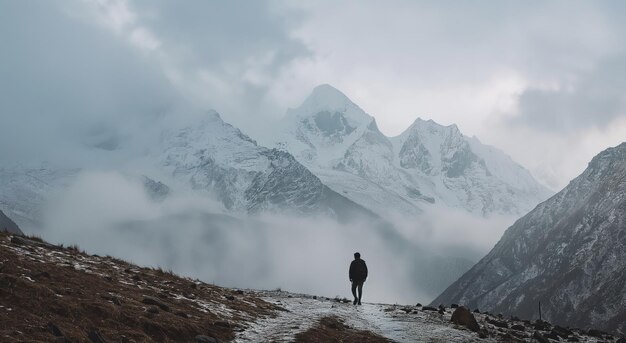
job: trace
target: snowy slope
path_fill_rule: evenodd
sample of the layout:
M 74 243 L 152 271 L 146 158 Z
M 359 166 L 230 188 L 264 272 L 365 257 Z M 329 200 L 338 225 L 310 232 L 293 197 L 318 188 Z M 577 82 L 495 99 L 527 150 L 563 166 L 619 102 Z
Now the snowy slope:
M 530 173 L 499 150 L 482 144 L 477 139 L 464 136 L 455 125 L 443 126 L 431 121 L 416 120 L 407 130 L 397 137 L 387 137 L 380 132 L 374 118 L 366 113 L 339 91 L 328 85 L 321 85 L 316 88 L 300 107 L 288 111 L 276 145 L 279 149 L 288 151 L 330 187 L 354 201 L 380 214 L 417 214 L 429 205 L 436 204 L 463 209 L 479 215 L 500 214 L 523 214 L 550 195 L 549 191 L 534 180 Z
M 4 211 L 6 215 L 13 219 L 24 232 L 40 234 L 44 226 L 43 219 L 43 211 L 50 201 L 54 201 L 56 196 L 61 196 L 77 179 L 81 172 L 88 171 L 83 169 L 58 169 L 45 166 L 38 168 L 30 168 L 16 167 L 0 169 L 0 211 Z M 170 191 L 168 187 L 162 183 L 139 174 L 123 173 L 121 174 L 131 181 L 143 185 L 147 195 L 157 202 L 167 196 Z
M 162 166 L 178 180 L 188 184 L 195 190 L 205 193 L 222 202 L 229 211 L 239 213 L 255 213 L 267 211 L 291 212 L 301 214 L 323 213 L 339 219 L 346 219 L 354 215 L 373 216 L 373 214 L 327 187 L 313 174 L 286 152 L 262 147 L 239 130 L 223 121 L 217 112 L 211 110 L 204 119 L 196 125 L 165 134 L 161 143 L 162 154 L 156 158 Z
M 594 157 L 585 171 L 560 192 L 540 205 L 509 228 L 491 252 L 436 299 L 433 303 L 460 303 L 486 310 L 512 314 L 524 317 L 537 317 L 537 302 L 542 301 L 543 317 L 558 323 L 583 327 L 593 326 L 605 329 L 626 332 L 626 229 L 626 142 L 616 147 L 608 149 Z
M 50 197 L 66 188 L 74 179 L 78 171 L 75 169 L 65 169 L 61 170 L 45 168 L 23 168 L 15 167 L 13 168 L 0 168 L 0 209 L 16 222 L 20 228 L 26 232 L 38 232 L 41 228 L 42 210 L 45 203 Z

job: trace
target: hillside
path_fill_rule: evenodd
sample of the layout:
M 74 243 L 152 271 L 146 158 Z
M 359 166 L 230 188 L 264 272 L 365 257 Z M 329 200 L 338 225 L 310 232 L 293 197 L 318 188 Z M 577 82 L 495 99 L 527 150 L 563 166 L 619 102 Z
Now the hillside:
M 626 142 L 616 147 L 605 150 L 592 159 L 585 171 L 560 192 L 520 219 L 508 229 L 492 251 L 437 298 L 433 304 L 456 302 L 491 311 L 531 318 L 538 318 L 537 307 L 541 301 L 544 317 L 557 323 L 582 327 L 595 327 L 622 333 L 626 332 Z
M 585 332 L 554 327 L 547 323 L 533 323 L 517 320 L 506 320 L 484 313 L 475 315 L 480 327 L 480 334 L 450 322 L 453 309 L 438 310 L 425 307 L 371 304 L 356 307 L 339 298 L 335 299 L 277 291 L 262 291 L 229 289 L 182 277 L 160 269 L 144 268 L 107 256 L 88 255 L 73 247 L 66 248 L 46 243 L 39 239 L 0 233 L 0 323 L 0 337 L 3 342 L 40 341 L 73 342 L 145 341 L 218 342 L 258 342 L 263 341 L 286 342 L 418 342 L 449 341 L 468 342 L 531 341 L 531 336 L 549 337 L 555 332 L 586 342 L 616 342 L 617 338 L 598 332 Z

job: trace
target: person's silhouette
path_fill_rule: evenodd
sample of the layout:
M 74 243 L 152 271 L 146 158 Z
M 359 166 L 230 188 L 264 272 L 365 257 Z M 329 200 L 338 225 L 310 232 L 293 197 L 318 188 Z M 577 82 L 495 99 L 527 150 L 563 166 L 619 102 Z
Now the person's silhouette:
M 349 278 L 352 283 L 352 287 L 351 290 L 354 297 L 354 301 L 353 304 L 356 305 L 356 304 L 361 305 L 362 292 L 363 284 L 367 278 L 368 274 L 368 270 L 365 261 L 360 258 L 360 253 L 356 252 L 354 255 L 354 260 L 351 262 L 349 270 Z M 358 298 L 357 295 L 357 288 L 358 290 Z

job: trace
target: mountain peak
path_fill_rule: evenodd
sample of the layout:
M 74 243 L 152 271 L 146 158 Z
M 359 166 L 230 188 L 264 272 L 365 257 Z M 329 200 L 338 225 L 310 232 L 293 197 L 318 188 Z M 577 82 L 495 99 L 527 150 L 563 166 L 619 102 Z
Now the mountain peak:
M 419 132 L 440 133 L 452 133 L 455 135 L 462 136 L 461 132 L 456 124 L 447 125 L 443 125 L 438 123 L 431 119 L 426 120 L 419 117 L 400 135 L 405 135 L 415 131 Z
M 309 96 L 305 101 L 304 104 L 321 104 L 326 105 L 332 107 L 344 107 L 349 104 L 354 104 L 344 93 L 332 86 L 328 84 L 321 84 L 314 88 L 312 92 Z
M 326 112 L 331 115 L 339 114 L 346 119 L 347 119 L 350 125 L 355 126 L 365 125 L 369 124 L 372 118 L 353 102 L 342 92 L 330 85 L 326 84 L 322 84 L 314 88 L 312 92 L 298 108 L 288 110 L 289 115 L 304 118 L 318 115 Z

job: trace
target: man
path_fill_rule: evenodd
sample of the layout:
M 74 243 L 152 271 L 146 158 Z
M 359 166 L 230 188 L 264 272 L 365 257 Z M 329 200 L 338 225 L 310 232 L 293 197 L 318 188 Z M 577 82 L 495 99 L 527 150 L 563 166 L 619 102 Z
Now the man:
M 353 305 L 361 305 L 362 291 L 363 285 L 368 275 L 368 270 L 365 261 L 360 258 L 360 253 L 356 252 L 354 255 L 354 260 L 351 262 L 349 270 L 349 278 L 352 283 L 352 288 L 351 288 L 354 298 Z M 358 290 L 358 298 L 357 295 L 357 288 Z

